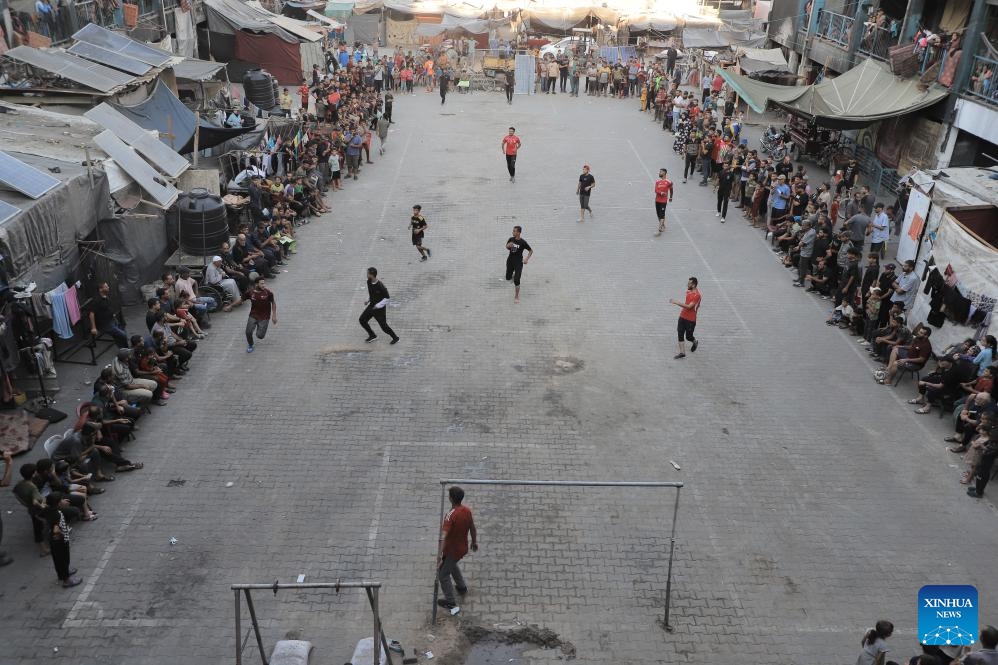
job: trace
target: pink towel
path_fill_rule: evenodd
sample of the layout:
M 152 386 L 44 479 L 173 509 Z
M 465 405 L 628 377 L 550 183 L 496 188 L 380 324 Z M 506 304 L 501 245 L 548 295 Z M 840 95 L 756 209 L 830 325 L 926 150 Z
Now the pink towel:
M 75 284 L 65 291 L 65 302 L 67 307 L 71 325 L 76 325 L 81 318 L 81 314 L 78 299 L 77 289 Z

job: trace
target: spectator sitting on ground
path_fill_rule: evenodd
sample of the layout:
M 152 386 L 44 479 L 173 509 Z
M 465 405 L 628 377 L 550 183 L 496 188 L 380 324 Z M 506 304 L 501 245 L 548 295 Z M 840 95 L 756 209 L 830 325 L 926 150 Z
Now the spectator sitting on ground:
M 951 356 L 942 355 L 938 358 L 936 371 L 919 381 L 918 388 L 919 396 L 910 400 L 909 404 L 922 405 L 915 412 L 921 414 L 928 414 L 933 404 L 939 402 L 941 408 L 945 408 L 947 402 L 951 404 L 960 393 L 960 373 Z M 930 332 L 925 327 L 924 332 Z
M 950 448 L 951 452 L 959 453 L 966 452 L 968 443 L 980 421 L 982 415 L 993 408 L 991 396 L 989 392 L 980 392 L 967 399 L 957 414 L 954 434 L 946 437 L 944 441 L 958 444 Z
M 919 370 L 924 367 L 932 353 L 931 344 L 929 340 L 931 329 L 924 327 L 919 327 L 914 338 L 908 346 L 895 345 L 890 355 L 886 368 L 886 377 L 878 382 L 885 385 L 892 385 L 898 369 L 913 370 Z

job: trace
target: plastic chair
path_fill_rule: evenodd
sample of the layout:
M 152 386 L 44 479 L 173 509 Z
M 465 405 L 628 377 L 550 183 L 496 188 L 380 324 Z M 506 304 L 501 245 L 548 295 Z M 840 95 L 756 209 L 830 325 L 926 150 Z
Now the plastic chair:
M 47 456 L 51 459 L 59 444 L 65 439 L 64 435 L 56 434 L 47 439 L 44 443 L 43 446 Z
M 916 384 L 920 379 L 920 373 L 921 367 L 906 363 L 902 363 L 898 370 L 897 376 L 893 385 L 896 387 L 901 381 L 906 374 L 912 376 Z

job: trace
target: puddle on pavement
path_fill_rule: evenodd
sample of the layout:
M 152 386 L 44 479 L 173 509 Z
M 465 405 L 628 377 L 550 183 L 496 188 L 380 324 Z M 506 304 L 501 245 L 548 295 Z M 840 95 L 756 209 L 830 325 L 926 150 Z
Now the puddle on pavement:
M 504 665 L 526 663 L 523 654 L 528 646 L 523 644 L 509 644 L 493 640 L 482 640 L 472 645 L 467 658 L 463 661 L 464 665 Z

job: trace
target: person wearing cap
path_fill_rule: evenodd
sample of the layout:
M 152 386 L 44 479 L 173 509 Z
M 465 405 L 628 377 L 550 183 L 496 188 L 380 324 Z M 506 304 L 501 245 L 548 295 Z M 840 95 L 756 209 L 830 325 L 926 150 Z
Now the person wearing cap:
M 230 311 L 232 308 L 241 305 L 242 299 L 236 281 L 228 276 L 223 267 L 223 258 L 217 255 L 212 257 L 211 263 L 206 267 L 204 280 L 206 284 L 223 290 L 230 298 L 230 303 L 224 306 L 224 311 Z
M 585 212 L 589 211 L 591 220 L 594 216 L 589 204 L 591 190 L 595 187 L 596 183 L 595 179 L 590 172 L 590 166 L 586 163 L 582 168 L 582 173 L 579 177 L 579 181 L 577 187 L 577 193 L 580 203 L 580 217 L 579 221 L 583 222 L 585 218 Z
M 874 215 L 871 221 L 871 244 L 870 251 L 877 254 L 878 256 L 883 257 L 886 250 L 886 244 L 890 237 L 890 224 L 888 216 L 884 211 L 885 205 L 879 202 L 874 205 Z

